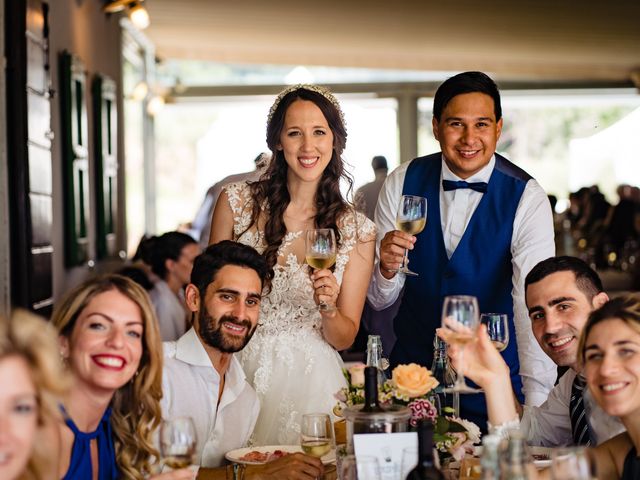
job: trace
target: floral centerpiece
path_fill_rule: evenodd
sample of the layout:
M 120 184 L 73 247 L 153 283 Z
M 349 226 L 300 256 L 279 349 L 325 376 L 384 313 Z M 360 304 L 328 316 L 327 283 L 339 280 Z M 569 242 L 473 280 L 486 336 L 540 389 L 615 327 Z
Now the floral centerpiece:
M 438 382 L 431 374 L 430 370 L 414 363 L 406 365 L 398 365 L 392 372 L 392 378 L 379 385 L 379 400 L 382 405 L 388 405 L 393 404 L 407 406 L 411 411 L 410 426 L 415 428 L 419 419 L 426 419 L 434 422 L 434 443 L 440 455 L 440 459 L 443 464 L 454 459 L 459 461 L 468 453 L 473 453 L 473 445 L 479 443 L 481 434 L 479 428 L 473 423 L 453 415 L 453 410 L 446 408 L 439 414 L 436 406 L 437 398 L 434 389 L 438 386 Z M 342 408 L 364 403 L 364 364 L 357 364 L 348 369 L 342 369 L 348 384 L 334 395 L 339 402 L 334 409 L 335 415 L 342 416 Z

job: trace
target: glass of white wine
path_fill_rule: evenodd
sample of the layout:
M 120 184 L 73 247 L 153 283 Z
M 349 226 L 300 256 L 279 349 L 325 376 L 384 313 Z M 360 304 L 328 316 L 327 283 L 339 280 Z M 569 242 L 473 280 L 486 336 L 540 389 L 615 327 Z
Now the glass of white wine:
M 480 319 L 481 324 L 486 325 L 488 334 L 491 341 L 498 351 L 501 352 L 505 350 L 508 345 L 509 341 L 508 316 L 506 314 L 494 313 L 482 313 Z
M 449 343 L 457 345 L 459 349 L 459 366 L 456 381 L 453 387 L 443 389 L 448 393 L 452 392 L 465 393 L 478 393 L 482 389 L 472 388 L 466 385 L 463 370 L 464 363 L 463 356 L 465 345 L 475 340 L 475 336 L 479 323 L 479 311 L 477 298 L 473 296 L 461 295 L 455 295 L 451 296 L 446 296 L 444 300 L 442 314 L 442 327 L 450 331 L 450 338 Z
M 403 195 L 400 204 L 396 219 L 396 226 L 398 230 L 411 235 L 416 235 L 421 232 L 425 228 L 427 217 L 427 202 L 426 198 L 410 195 Z M 396 272 L 411 276 L 418 276 L 418 274 L 410 270 L 407 265 L 408 261 L 408 248 L 405 251 L 402 267 Z
M 308 265 L 315 269 L 327 269 L 333 266 L 336 260 L 336 243 L 335 234 L 333 229 L 324 228 L 322 229 L 307 230 L 305 240 L 305 257 Z M 321 301 L 319 309 L 323 311 L 330 311 L 334 308 Z
M 172 419 L 163 421 L 160 427 L 160 452 L 163 458 L 163 463 L 174 470 L 188 467 L 193 463 L 196 450 L 197 440 L 195 425 L 192 417 L 177 417 Z
M 335 442 L 332 422 L 328 414 L 318 413 L 302 414 L 301 431 L 301 446 L 304 453 L 315 457 L 320 458 L 327 454 L 333 449 L 335 449 Z
M 558 448 L 552 449 L 551 458 L 551 476 L 553 480 L 590 480 L 592 478 L 592 465 L 586 448 L 578 446 Z

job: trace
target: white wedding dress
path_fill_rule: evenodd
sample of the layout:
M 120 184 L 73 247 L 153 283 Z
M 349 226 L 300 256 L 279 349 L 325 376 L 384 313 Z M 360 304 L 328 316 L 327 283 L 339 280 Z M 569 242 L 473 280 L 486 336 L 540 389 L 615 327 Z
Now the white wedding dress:
M 278 262 L 274 268 L 275 273 L 270 294 L 262 299 L 259 325 L 253 337 L 245 348 L 237 354 L 249 381 L 257 392 L 262 407 L 250 443 L 255 446 L 268 445 L 298 445 L 299 441 L 301 416 L 305 413 L 331 413 L 336 401 L 334 394 L 347 384 L 342 372 L 343 362 L 335 349 L 323 338 L 320 315 L 314 300 L 308 265 L 293 252 L 304 252 L 304 231 L 287 233 L 278 252 Z M 246 230 L 250 223 L 252 202 L 246 183 L 236 183 L 225 187 L 234 216 L 234 238 L 263 252 L 265 248 L 263 232 L 253 228 Z M 338 222 L 342 239 L 337 256 L 334 274 L 339 284 L 357 239 L 372 242 L 375 238 L 375 225 L 362 214 L 354 212 L 346 215 Z

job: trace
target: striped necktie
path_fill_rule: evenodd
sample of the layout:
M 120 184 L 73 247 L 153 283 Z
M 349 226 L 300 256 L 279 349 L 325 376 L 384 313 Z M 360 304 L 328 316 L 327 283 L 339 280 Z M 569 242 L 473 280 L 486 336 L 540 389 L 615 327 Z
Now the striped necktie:
M 591 444 L 590 435 L 590 429 L 586 414 L 583 397 L 583 393 L 586 383 L 584 379 L 581 375 L 576 375 L 572 385 L 570 401 L 570 415 L 574 444 L 579 445 L 584 445 L 588 446 Z

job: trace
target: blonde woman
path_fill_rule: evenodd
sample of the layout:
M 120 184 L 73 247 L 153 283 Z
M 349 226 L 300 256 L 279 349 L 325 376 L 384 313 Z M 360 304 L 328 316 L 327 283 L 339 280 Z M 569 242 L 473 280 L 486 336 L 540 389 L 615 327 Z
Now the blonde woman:
M 43 470 L 46 470 L 43 457 L 36 447 L 38 433 L 51 418 L 57 415 L 57 403 L 65 388 L 64 374 L 59 361 L 55 330 L 41 319 L 22 310 L 13 314 L 9 320 L 0 317 L 0 478 L 7 480 L 40 478 Z
M 131 280 L 118 275 L 106 275 L 89 280 L 71 291 L 60 301 L 53 315 L 52 322 L 59 332 L 60 352 L 72 376 L 73 384 L 70 394 L 62 407 L 64 422 L 59 424 L 59 464 L 57 478 L 69 479 L 88 478 L 101 480 L 146 478 L 153 472 L 152 461 L 159 456 L 152 442 L 152 435 L 162 419 L 160 408 L 162 369 L 162 346 L 156 320 L 146 292 Z M 164 479 L 186 479 L 194 477 L 188 468 L 157 476 Z

